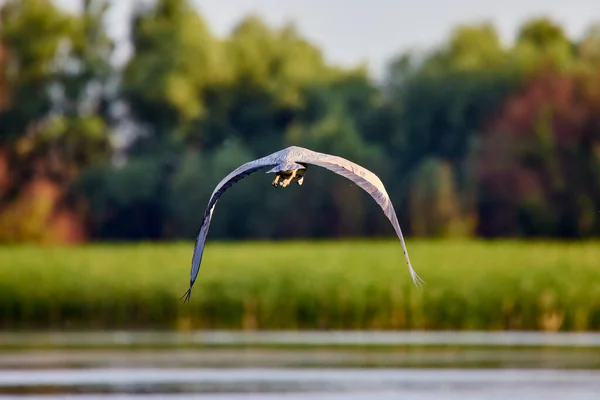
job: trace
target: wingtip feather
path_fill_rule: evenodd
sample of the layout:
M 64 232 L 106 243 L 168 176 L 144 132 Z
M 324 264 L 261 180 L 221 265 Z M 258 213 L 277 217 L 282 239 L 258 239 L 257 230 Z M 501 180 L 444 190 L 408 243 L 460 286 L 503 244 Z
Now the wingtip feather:
M 417 287 L 421 287 L 421 285 L 426 285 L 426 283 L 414 270 L 411 266 L 409 266 L 410 272 L 413 282 Z
M 184 304 L 185 303 L 189 302 L 191 295 L 191 289 L 192 291 L 191 285 L 190 287 L 180 299 L 180 300 L 184 300 Z

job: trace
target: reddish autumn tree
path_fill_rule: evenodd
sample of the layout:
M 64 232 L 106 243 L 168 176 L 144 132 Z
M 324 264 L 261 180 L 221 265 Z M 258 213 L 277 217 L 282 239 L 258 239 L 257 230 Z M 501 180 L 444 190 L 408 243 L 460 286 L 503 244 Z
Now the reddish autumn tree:
M 563 237 L 580 237 L 600 234 L 600 134 L 600 71 L 567 75 L 550 72 L 540 74 L 526 85 L 524 89 L 507 100 L 483 137 L 477 163 L 477 173 L 480 194 L 479 211 L 480 216 L 479 233 L 484 236 L 511 235 L 533 236 L 548 235 Z

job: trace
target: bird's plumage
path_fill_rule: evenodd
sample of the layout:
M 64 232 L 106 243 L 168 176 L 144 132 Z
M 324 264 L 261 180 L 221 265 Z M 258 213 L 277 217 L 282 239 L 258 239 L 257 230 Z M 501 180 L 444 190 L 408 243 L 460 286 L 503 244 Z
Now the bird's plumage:
M 190 287 L 183 297 L 187 302 L 191 295 L 191 290 L 200 268 L 205 243 L 214 209 L 218 200 L 229 187 L 252 173 L 264 168 L 273 167 L 266 173 L 276 173 L 282 171 L 305 169 L 307 164 L 323 167 L 352 181 L 372 196 L 380 206 L 391 223 L 400 240 L 413 282 L 418 285 L 423 282 L 412 267 L 394 208 L 382 182 L 375 174 L 363 167 L 344 158 L 314 151 L 296 146 L 292 146 L 250 162 L 244 164 L 227 175 L 215 188 L 210 199 L 202 221 L 200 230 L 196 240 L 192 261 L 190 277 Z

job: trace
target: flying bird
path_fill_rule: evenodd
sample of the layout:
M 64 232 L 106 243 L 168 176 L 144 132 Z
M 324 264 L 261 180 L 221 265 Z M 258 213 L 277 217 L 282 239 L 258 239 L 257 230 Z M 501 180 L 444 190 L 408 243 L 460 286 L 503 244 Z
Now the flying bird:
M 413 282 L 418 286 L 424 282 L 416 273 L 412 267 L 408 254 L 402 232 L 400 228 L 394 208 L 382 182 L 375 174 L 359 165 L 341 157 L 317 152 L 297 146 L 292 146 L 261 158 L 245 163 L 226 176 L 215 188 L 209 200 L 196 241 L 192 258 L 189 288 L 182 297 L 186 302 L 190 299 L 192 288 L 198 275 L 207 236 L 213 213 L 218 200 L 228 188 L 249 175 L 262 169 L 273 167 L 265 173 L 275 173 L 275 179 L 271 182 L 275 188 L 285 188 L 293 182 L 302 185 L 309 164 L 322 167 L 332 171 L 350 180 L 370 194 L 383 210 L 393 227 L 400 240 Z

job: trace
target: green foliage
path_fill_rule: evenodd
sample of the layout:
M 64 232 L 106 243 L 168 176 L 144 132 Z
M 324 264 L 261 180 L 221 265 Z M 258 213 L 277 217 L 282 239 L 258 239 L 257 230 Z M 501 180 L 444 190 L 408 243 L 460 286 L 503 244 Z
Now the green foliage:
M 170 203 L 170 226 L 165 227 L 170 235 L 183 235 L 187 237 L 193 237 L 197 234 L 203 214 L 199 206 L 210 195 L 209 191 L 212 183 L 208 183 L 204 173 L 210 172 L 209 162 L 198 151 L 188 151 L 181 157 L 179 166 L 172 179 L 169 184 L 169 192 L 173 198 L 179 199 Z
M 585 75 L 584 79 L 576 76 L 547 74 L 531 81 L 521 92 L 513 96 L 499 114 L 498 119 L 489 129 L 484 138 L 478 165 L 479 182 L 482 189 L 482 202 L 495 202 L 495 210 L 490 209 L 481 212 L 482 224 L 486 235 L 495 236 L 503 234 L 534 236 L 552 235 L 566 237 L 582 237 L 596 235 L 600 232 L 599 193 L 598 149 L 600 138 L 596 129 L 600 107 L 600 92 L 596 86 L 587 86 L 600 77 L 596 71 L 595 75 Z M 502 215 L 496 221 L 490 214 Z
M 420 289 L 413 285 L 407 270 L 399 243 L 395 240 L 382 242 L 363 241 L 265 243 L 208 243 L 201 271 L 189 305 L 178 300 L 186 288 L 193 243 L 179 244 L 96 245 L 73 248 L 0 247 L 0 324 L 6 329 L 39 327 L 56 329 L 147 328 L 170 329 L 424 329 L 499 330 L 504 329 L 562 331 L 596 330 L 600 328 L 600 270 L 596 267 L 600 256 L 598 243 L 535 243 L 455 241 L 409 242 L 408 247 L 415 267 L 428 284 Z
M 123 72 L 122 94 L 135 118 L 150 127 L 154 135 L 169 135 L 178 130 L 186 129 L 191 122 L 203 115 L 205 107 L 202 100 L 202 91 L 206 86 L 222 77 L 225 62 L 220 55 L 219 43 L 212 37 L 203 19 L 195 12 L 187 1 L 175 0 L 161 0 L 151 7 L 142 6 L 137 12 L 132 23 L 132 39 L 135 55 L 127 64 Z
M 110 63 L 113 47 L 102 25 L 108 2 L 101 0 L 85 1 L 80 15 L 69 15 L 47 0 L 31 0 L 15 1 L 9 0 L 0 5 L 0 112 L 0 151 L 7 170 L 4 180 L 0 185 L 0 220 L 12 222 L 3 225 L 0 241 L 13 240 L 14 236 L 26 241 L 49 234 L 48 218 L 53 217 L 63 207 L 68 185 L 90 166 L 105 161 L 110 152 L 108 103 L 112 100 L 109 82 L 114 71 Z M 58 196 L 36 195 L 31 199 L 32 186 L 49 181 L 63 194 Z M 31 208 L 33 204 L 43 204 L 44 212 L 39 215 L 23 211 Z M 32 230 L 33 219 L 37 228 Z
M 600 62 L 600 24 L 596 23 L 593 24 L 587 29 L 585 34 L 581 41 L 577 45 L 577 51 L 583 63 L 591 67 L 597 67 Z
M 223 37 L 216 36 L 190 0 L 137 1 L 131 24 L 132 55 L 121 68 L 112 65 L 113 45 L 106 32 L 107 0 L 85 0 L 80 14 L 67 14 L 48 0 L 10 0 L 0 4 L 0 219 L 14 225 L 27 204 L 17 204 L 35 179 L 52 181 L 60 193 L 49 207 L 49 217 L 67 208 L 86 226 L 90 239 L 193 238 L 213 188 L 226 174 L 244 162 L 295 144 L 346 157 L 379 174 L 394 204 L 405 233 L 428 236 L 595 236 L 600 234 L 600 206 L 598 138 L 600 35 L 593 24 L 579 40 L 568 37 L 561 25 L 546 17 L 531 18 L 519 27 L 514 44 L 504 46 L 494 25 L 486 21 L 456 26 L 442 44 L 424 51 L 399 54 L 391 61 L 384 81 L 375 83 L 360 66 L 342 68 L 327 62 L 325 54 L 291 23 L 273 28 L 257 15 L 246 15 Z M 221 238 L 262 238 L 393 235 L 387 219 L 368 195 L 342 178 L 312 167 L 303 186 L 270 193 L 269 178 L 260 172 L 235 185 L 220 200 L 210 234 Z M 0 237 L 14 237 L 9 231 Z
M 23 242 L 40 242 L 44 241 L 47 230 L 47 222 L 53 205 L 50 199 L 43 197 L 30 198 L 18 199 L 8 204 L 0 215 L 0 242 L 13 244 Z
M 335 75 L 336 70 L 326 64 L 320 50 L 304 39 L 297 31 L 293 25 L 287 25 L 279 30 L 275 30 L 269 27 L 257 16 L 251 15 L 241 21 L 233 30 L 227 44 L 230 59 L 235 70 L 235 76 L 246 82 L 252 82 L 258 85 L 268 88 L 270 92 L 275 93 L 285 102 L 293 103 L 299 100 L 299 90 L 303 85 L 325 83 Z
M 525 74 L 535 74 L 541 68 L 550 68 L 559 71 L 563 71 L 572 67 L 575 61 L 575 48 L 560 26 L 553 21 L 547 18 L 535 18 L 525 23 L 518 32 L 517 38 L 517 42 L 513 51 L 515 60 Z
M 90 199 L 87 203 L 90 218 L 89 225 L 92 235 L 101 238 L 140 239 L 144 237 L 157 238 L 162 235 L 162 213 L 165 207 L 163 201 L 167 194 L 164 190 L 164 162 L 151 157 L 138 157 L 130 160 L 124 167 L 104 166 L 89 170 L 79 179 L 75 188 L 76 192 L 84 195 L 86 199 Z
M 424 72 L 432 74 L 444 74 L 450 71 L 467 71 L 474 72 L 497 68 L 499 66 L 505 63 L 506 51 L 502 46 L 496 29 L 490 23 L 483 23 L 475 25 L 462 25 L 453 30 L 447 43 L 441 49 L 434 51 L 430 58 L 422 68 Z
M 460 197 L 456 187 L 456 180 L 450 165 L 439 160 L 429 159 L 421 164 L 413 179 L 413 188 L 411 192 L 410 206 L 411 214 L 411 232 L 416 236 L 442 237 L 447 236 L 471 236 L 473 232 L 466 215 L 464 215 Z

